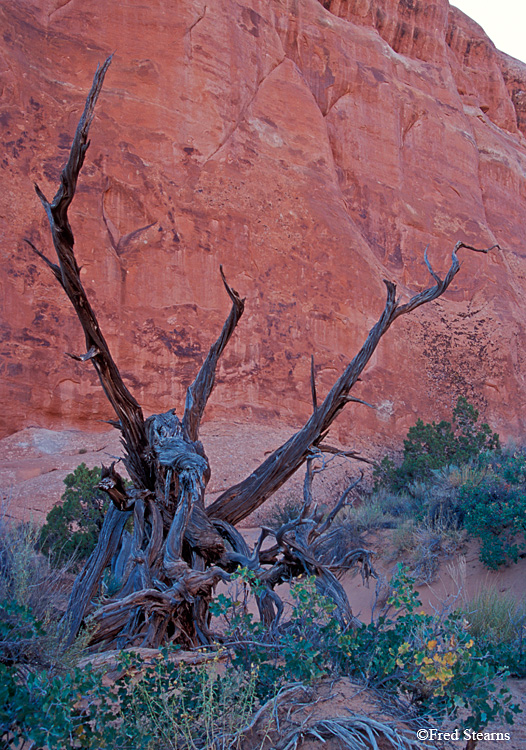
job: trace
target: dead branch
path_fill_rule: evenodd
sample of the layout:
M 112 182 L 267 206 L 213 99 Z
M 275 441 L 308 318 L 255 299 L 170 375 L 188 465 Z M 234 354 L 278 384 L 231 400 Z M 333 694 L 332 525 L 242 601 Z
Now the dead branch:
M 220 266 L 220 272 L 226 290 L 232 302 L 232 308 L 219 337 L 210 349 L 209 353 L 196 378 L 187 390 L 185 409 L 182 424 L 183 432 L 188 440 L 195 442 L 198 438 L 199 426 L 206 404 L 214 386 L 216 369 L 219 359 L 234 331 L 243 313 L 245 300 L 240 298 L 239 294 L 229 286 L 224 275 L 222 266 Z
M 141 407 L 125 386 L 81 282 L 68 215 L 89 143 L 88 134 L 110 59 L 97 69 L 55 197 L 49 202 L 38 186 L 34 186 L 47 215 L 58 262 L 54 263 L 28 240 L 31 249 L 44 261 L 66 293 L 84 330 L 86 353 L 70 355 L 79 362 L 91 361 L 118 419 L 108 421 L 121 430 L 125 452 L 124 462 L 134 485 L 129 489 L 113 465 L 103 468 L 100 486 L 112 500 L 96 547 L 75 582 L 65 618 L 70 644 L 87 618 L 93 626 L 92 645 L 155 647 L 169 640 L 191 647 L 210 640 L 208 608 L 216 585 L 241 566 L 253 572 L 263 589 L 257 596 L 261 619 L 271 627 L 278 627 L 284 606 L 274 587 L 301 574 L 314 575 L 318 591 L 334 600 L 338 617 L 343 626 L 359 627 L 346 595 L 335 574 L 335 567 L 361 566 L 363 576 L 375 575 L 369 552 L 359 545 L 327 563 L 321 551 L 331 543 L 332 525 L 360 479 L 349 485 L 328 517 L 324 520 L 312 495 L 313 477 L 338 456 L 369 462 L 354 451 L 341 451 L 323 442 L 334 420 L 348 402 L 366 403 L 349 395 L 385 332 L 398 317 L 444 294 L 459 269 L 457 254 L 459 248 L 476 249 L 462 243 L 455 245 L 450 268 L 443 281 L 431 268 L 426 253 L 424 260 L 436 284 L 402 304 L 396 298 L 396 286 L 386 280 L 387 298 L 383 312 L 361 348 L 320 405 L 316 390 L 314 361 L 311 357 L 311 393 L 313 413 L 302 429 L 268 457 L 250 476 L 221 495 L 207 510 L 203 501 L 211 470 L 203 446 L 198 440 L 200 423 L 214 384 L 218 363 L 244 311 L 244 300 L 227 282 L 221 267 L 222 281 L 232 304 L 228 317 L 187 393 L 182 421 L 172 409 L 144 420 Z M 297 517 L 276 530 L 264 528 L 251 552 L 235 526 L 274 493 L 306 461 L 303 508 Z M 101 579 L 110 565 L 118 590 L 111 597 Z M 276 542 L 263 550 L 264 541 L 272 535 Z M 124 529 L 128 519 L 133 520 L 133 532 Z
M 490 250 L 478 250 L 458 241 L 452 253 L 452 263 L 443 280 L 432 271 L 436 284 L 415 295 L 405 305 L 396 299 L 396 287 L 394 283 L 384 280 L 387 291 L 387 297 L 383 313 L 373 327 L 360 350 L 331 389 L 321 405 L 314 410 L 312 415 L 302 429 L 275 451 L 253 472 L 244 480 L 225 491 L 207 510 L 210 517 L 219 518 L 235 525 L 251 514 L 255 510 L 290 478 L 305 461 L 311 447 L 319 445 L 328 430 L 347 402 L 348 394 L 359 378 L 383 336 L 397 318 L 414 310 L 440 297 L 447 289 L 460 268 L 457 253 L 459 249 L 465 248 L 486 254 Z M 431 267 L 426 255 L 426 266 Z
M 111 55 L 101 67 L 97 68 L 84 110 L 75 134 L 67 163 L 61 174 L 61 184 L 53 200 L 49 202 L 39 187 L 35 185 L 36 192 L 46 212 L 59 265 L 54 264 L 28 242 L 51 269 L 72 303 L 84 331 L 89 358 L 96 370 L 105 393 L 116 413 L 121 426 L 126 454 L 125 462 L 131 477 L 142 489 L 151 488 L 151 479 L 145 472 L 145 466 L 141 455 L 146 445 L 142 410 L 125 385 L 108 347 L 80 279 L 80 271 L 73 251 L 74 239 L 68 217 L 68 210 L 76 191 L 77 182 L 89 144 L 88 136 L 96 105 L 106 73 L 112 60 Z

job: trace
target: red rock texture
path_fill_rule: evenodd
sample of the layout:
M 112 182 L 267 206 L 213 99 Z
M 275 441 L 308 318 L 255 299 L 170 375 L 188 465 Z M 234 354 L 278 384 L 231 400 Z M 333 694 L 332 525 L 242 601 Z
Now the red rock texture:
M 147 414 L 181 405 L 186 390 L 230 307 L 217 270 L 222 262 L 230 283 L 247 298 L 247 311 L 224 357 L 208 416 L 299 423 L 310 409 L 309 358 L 313 351 L 321 396 L 354 353 L 384 305 L 383 277 L 395 279 L 403 296 L 429 282 L 422 255 L 426 244 L 435 269 L 445 271 L 454 242 L 502 246 L 489 256 L 465 255 L 461 272 L 447 297 L 396 323 L 377 352 L 357 395 L 380 406 L 376 412 L 359 405 L 341 418 L 340 437 L 346 441 L 353 432 L 382 441 L 399 438 L 418 415 L 428 419 L 448 415 L 458 395 L 465 394 L 502 435 L 520 437 L 525 432 L 525 365 L 526 66 L 497 51 L 480 27 L 444 0 L 240 0 L 197 0 L 103 3 L 98 0 L 4 0 L 0 8 L 0 69 L 3 190 L 0 195 L 2 334 L 2 434 L 27 426 L 95 428 L 98 420 L 112 417 L 91 367 L 67 359 L 65 352 L 82 353 L 83 334 L 54 279 L 22 241 L 26 237 L 51 255 L 46 221 L 32 185 L 35 180 L 49 197 L 53 194 L 96 64 L 116 49 L 91 130 L 92 142 L 70 215 L 84 281 L 121 370 Z

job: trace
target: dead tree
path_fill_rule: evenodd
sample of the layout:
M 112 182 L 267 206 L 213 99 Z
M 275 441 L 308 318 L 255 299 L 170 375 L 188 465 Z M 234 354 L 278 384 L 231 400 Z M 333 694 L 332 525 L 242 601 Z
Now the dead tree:
M 74 584 L 67 615 L 70 642 L 88 616 L 93 627 L 92 644 L 122 647 L 130 645 L 155 646 L 170 640 L 189 646 L 210 641 L 208 605 L 217 584 L 242 565 L 254 571 L 265 588 L 258 600 L 262 619 L 270 625 L 277 623 L 283 606 L 274 589 L 277 584 L 305 572 L 315 576 L 321 591 L 334 597 L 342 623 L 356 625 L 349 603 L 329 564 L 320 562 L 318 552 L 335 514 L 323 520 L 311 501 L 312 457 L 333 449 L 324 443 L 330 426 L 349 401 L 360 401 L 349 395 L 382 337 L 397 318 L 443 295 L 459 269 L 457 251 L 466 244 L 457 242 L 449 270 L 442 280 L 424 258 L 435 283 L 403 304 L 396 297 L 396 285 L 386 280 L 387 297 L 383 311 L 360 349 L 319 405 L 312 371 L 313 412 L 304 426 L 260 465 L 250 476 L 226 491 L 211 505 L 205 508 L 205 490 L 210 477 L 208 458 L 198 436 L 201 420 L 213 386 L 218 362 L 244 311 L 244 300 L 228 284 L 221 268 L 220 273 L 232 307 L 217 341 L 213 344 L 195 380 L 188 389 L 182 420 L 173 410 L 144 419 L 141 407 L 123 382 L 81 282 L 68 213 L 89 144 L 88 135 L 95 107 L 111 57 L 96 72 L 55 197 L 49 202 L 37 185 L 35 189 L 47 214 L 58 263 L 53 262 L 29 242 L 33 249 L 47 265 L 71 301 L 85 334 L 86 353 L 74 358 L 92 363 L 117 417 L 112 423 L 121 432 L 124 451 L 123 461 L 134 486 L 130 490 L 113 465 L 103 468 L 101 486 L 112 500 L 96 547 Z M 235 526 L 264 502 L 306 462 L 308 463 L 304 507 L 299 517 L 276 532 L 265 529 L 251 552 Z M 119 592 L 93 603 L 101 590 L 101 580 L 108 565 L 119 584 Z M 362 563 L 368 573 L 369 559 L 366 550 L 356 550 L 352 560 Z M 274 545 L 263 550 L 263 541 L 273 533 Z M 134 520 L 131 534 L 124 528 L 130 517 Z

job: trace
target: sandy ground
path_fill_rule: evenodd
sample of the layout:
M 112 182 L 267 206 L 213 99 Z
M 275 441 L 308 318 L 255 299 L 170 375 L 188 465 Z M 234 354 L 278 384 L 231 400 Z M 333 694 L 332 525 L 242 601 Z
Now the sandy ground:
M 105 432 L 91 433 L 74 430 L 54 431 L 32 426 L 0 440 L 0 501 L 7 516 L 17 520 L 32 521 L 43 525 L 47 513 L 60 499 L 64 491 L 63 478 L 82 462 L 90 468 L 109 463 L 122 455 L 119 435 L 115 428 Z M 297 428 L 285 425 L 272 426 L 230 422 L 215 422 L 203 424 L 200 436 L 209 457 L 212 475 L 208 488 L 207 502 L 211 502 L 224 491 L 247 476 L 274 450 L 287 440 Z M 336 459 L 329 470 L 317 478 L 317 490 L 322 498 L 335 498 L 344 486 L 348 476 L 359 476 L 359 470 L 346 459 Z M 265 506 L 264 513 L 256 511 L 247 523 L 253 525 L 258 524 L 273 506 L 301 496 L 303 477 L 301 472 L 287 483 Z

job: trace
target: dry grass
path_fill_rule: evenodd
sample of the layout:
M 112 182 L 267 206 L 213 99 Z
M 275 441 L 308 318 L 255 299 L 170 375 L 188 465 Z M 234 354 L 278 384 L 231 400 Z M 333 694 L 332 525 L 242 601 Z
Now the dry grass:
M 11 634 L 9 638 L 2 642 L 2 650 L 25 663 L 49 667 L 75 660 L 80 645 L 65 655 L 61 646 L 58 623 L 65 609 L 72 578 L 66 567 L 58 569 L 52 568 L 47 558 L 38 551 L 39 528 L 29 523 L 16 525 L 3 514 L 0 518 L 0 616 Z M 25 618 L 37 622 L 42 634 L 27 639 Z
M 501 592 L 494 586 L 489 586 L 480 591 L 475 597 L 465 603 L 462 609 L 466 618 L 470 624 L 470 631 L 474 637 L 482 637 L 494 643 L 506 643 L 523 637 L 526 626 L 526 598 L 519 600 L 509 593 Z
M 395 529 L 392 536 L 393 558 L 403 557 L 405 561 L 409 566 L 418 583 L 428 583 L 434 580 L 441 561 L 456 554 L 463 546 L 465 539 L 465 533 L 456 523 L 438 519 L 434 521 L 428 518 L 418 524 L 414 519 L 409 519 Z

